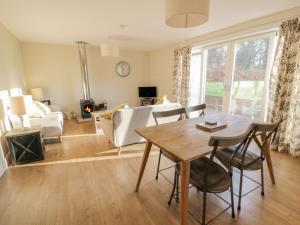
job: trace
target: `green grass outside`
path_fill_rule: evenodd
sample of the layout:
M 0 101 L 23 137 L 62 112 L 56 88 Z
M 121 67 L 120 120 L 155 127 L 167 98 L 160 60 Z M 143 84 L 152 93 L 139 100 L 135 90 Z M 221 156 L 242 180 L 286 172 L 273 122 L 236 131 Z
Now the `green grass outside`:
M 264 83 L 263 81 L 234 81 L 232 93 L 232 95 L 236 98 L 253 100 L 252 99 L 262 98 L 263 95 Z M 206 87 L 206 95 L 211 96 L 222 97 L 224 94 L 224 87 L 222 82 L 207 82 Z

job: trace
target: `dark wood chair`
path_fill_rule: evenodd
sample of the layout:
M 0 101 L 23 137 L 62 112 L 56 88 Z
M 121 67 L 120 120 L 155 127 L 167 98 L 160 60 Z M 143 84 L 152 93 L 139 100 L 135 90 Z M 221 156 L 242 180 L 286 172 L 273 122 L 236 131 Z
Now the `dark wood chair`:
M 281 122 L 281 119 L 275 123 L 252 123 L 252 132 L 247 141 L 246 147 L 237 152 L 230 148 L 224 148 L 216 153 L 216 158 L 218 159 L 226 166 L 232 166 L 236 168 L 240 171 L 240 183 L 238 197 L 238 210 L 242 209 L 241 208 L 241 198 L 253 191 L 255 188 L 242 195 L 242 187 L 243 181 L 244 171 L 252 171 L 261 170 L 261 183 L 256 182 L 255 180 L 251 179 L 259 185 L 257 188 L 261 186 L 261 195 L 264 195 L 264 183 L 263 162 L 265 157 L 264 154 L 264 149 L 265 145 L 270 143 L 272 135 L 274 136 Z M 259 140 L 258 136 L 262 136 L 263 133 L 266 134 L 266 138 Z M 258 150 L 260 154 L 256 154 L 253 150 Z
M 214 161 L 215 157 L 217 153 L 220 149 L 225 148 L 231 147 L 236 152 L 241 149 L 245 148 L 248 137 L 251 133 L 251 125 L 244 133 L 238 136 L 228 137 L 220 137 L 212 136 L 209 141 L 209 146 L 213 147 L 212 154 L 208 157 L 203 157 L 199 159 L 191 161 L 190 174 L 190 183 L 199 191 L 203 192 L 202 222 L 203 225 L 211 223 L 217 217 L 230 208 L 232 209 L 232 217 L 235 217 L 234 203 L 232 181 L 232 158 L 229 162 L 229 166 L 225 167 Z M 223 212 L 206 223 L 206 203 L 207 193 L 213 193 L 215 194 L 224 192 L 230 189 L 231 199 L 231 203 L 224 201 L 229 205 Z
M 175 167 L 174 180 L 172 192 L 169 200 L 168 203 L 170 205 L 174 195 L 176 188 L 176 200 L 178 203 L 179 199 L 179 185 L 180 165 L 180 161 L 176 158 L 164 151 L 165 150 L 160 149 L 158 163 L 156 177 L 156 181 L 158 178 L 158 174 L 162 171 L 169 168 L 167 168 L 160 170 L 160 167 L 161 155 L 163 155 L 170 160 L 175 163 Z M 158 119 L 160 118 L 173 117 L 178 121 L 183 119 L 188 118 L 185 108 L 181 108 L 177 109 L 166 111 L 152 112 L 154 118 L 157 125 L 159 125 Z M 177 116 L 178 118 L 175 117 Z
M 201 105 L 189 106 L 191 107 L 186 107 L 186 111 L 190 117 L 190 113 L 199 111 L 199 116 L 204 116 L 205 114 L 204 110 L 206 109 L 206 104 L 199 104 Z

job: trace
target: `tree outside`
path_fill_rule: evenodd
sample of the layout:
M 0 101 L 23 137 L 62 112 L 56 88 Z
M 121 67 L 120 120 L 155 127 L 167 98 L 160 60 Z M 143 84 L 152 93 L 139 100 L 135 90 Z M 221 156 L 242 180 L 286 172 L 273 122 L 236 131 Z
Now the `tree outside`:
M 262 105 L 263 92 L 267 60 L 269 41 L 268 37 L 249 41 L 244 41 L 235 45 L 235 63 L 232 92 L 232 110 L 234 113 L 246 115 L 255 118 L 259 117 Z M 224 90 L 224 86 L 223 84 L 225 76 L 225 69 L 227 57 L 227 46 L 223 47 L 208 49 L 207 62 L 206 95 L 206 100 L 207 104 L 213 106 L 210 108 L 218 109 L 222 109 Z

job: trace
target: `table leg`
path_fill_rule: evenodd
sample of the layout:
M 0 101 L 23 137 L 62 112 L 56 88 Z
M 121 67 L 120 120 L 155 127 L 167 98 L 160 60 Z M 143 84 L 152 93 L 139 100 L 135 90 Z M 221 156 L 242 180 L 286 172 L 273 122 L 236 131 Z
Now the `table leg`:
M 275 184 L 275 180 L 274 173 L 273 169 L 271 156 L 270 153 L 270 145 L 267 141 L 263 147 L 264 149 L 264 153 L 266 160 L 268 168 L 272 183 Z M 262 133 L 261 136 L 262 141 L 264 141 L 266 138 L 267 137 L 266 133 Z
M 187 225 L 188 215 L 188 197 L 189 185 L 190 167 L 190 162 L 181 161 L 181 201 L 181 225 Z
M 142 162 L 139 173 L 138 180 L 137 182 L 135 191 L 137 192 L 138 191 L 145 168 L 148 158 L 152 145 L 152 143 L 148 141 L 147 141 L 144 152 Z

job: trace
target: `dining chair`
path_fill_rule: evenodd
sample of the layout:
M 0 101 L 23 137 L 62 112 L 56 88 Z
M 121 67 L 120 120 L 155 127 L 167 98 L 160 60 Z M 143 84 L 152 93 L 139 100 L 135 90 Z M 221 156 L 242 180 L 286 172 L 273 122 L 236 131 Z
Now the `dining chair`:
M 274 123 L 252 123 L 252 132 L 248 139 L 247 143 L 245 148 L 240 150 L 239 152 L 235 152 L 232 148 L 224 148 L 216 153 L 216 158 L 219 160 L 226 166 L 232 166 L 238 169 L 240 173 L 240 181 L 238 197 L 238 210 L 241 210 L 241 198 L 258 188 L 261 187 L 261 195 L 264 196 L 264 179 L 263 162 L 265 158 L 264 153 L 264 149 L 267 144 L 270 144 L 273 135 L 273 141 L 276 134 L 278 128 L 281 122 L 281 120 Z M 252 180 L 260 186 L 253 189 L 242 195 L 242 189 L 243 183 L 244 171 L 256 171 L 261 170 L 261 183 L 257 182 L 251 178 L 248 179 Z M 266 136 L 263 140 L 263 134 L 266 134 Z M 258 150 L 259 154 L 254 153 Z M 261 137 L 259 141 L 259 136 Z
M 175 167 L 174 180 L 172 192 L 169 200 L 168 203 L 170 205 L 174 195 L 176 188 L 176 200 L 178 203 L 179 199 L 179 185 L 180 165 L 180 160 L 172 156 L 172 155 L 161 149 L 160 149 L 158 162 L 156 176 L 156 180 L 158 179 L 158 175 L 160 172 L 170 168 L 160 169 L 161 155 L 163 155 L 170 160 L 175 163 Z M 183 119 L 188 118 L 185 108 L 180 108 L 178 109 L 177 109 L 165 111 L 152 112 L 156 125 L 157 125 L 161 124 L 158 122 L 159 118 L 174 117 L 175 121 L 179 121 Z
M 189 106 L 191 107 L 186 107 L 186 111 L 188 114 L 190 118 L 190 114 L 193 112 L 195 112 L 199 111 L 199 116 L 204 116 L 205 114 L 204 110 L 206 109 L 206 104 L 199 104 L 201 105 Z
M 211 223 L 214 220 L 220 215 L 230 208 L 231 208 L 232 212 L 232 218 L 236 217 L 235 216 L 232 177 L 232 158 L 229 163 L 229 166 L 225 167 L 214 161 L 216 153 L 221 149 L 231 147 L 235 153 L 241 149 L 245 148 L 248 137 L 252 132 L 251 125 L 245 132 L 240 135 L 236 136 L 228 137 L 222 137 L 212 136 L 209 141 L 209 146 L 214 147 L 209 157 L 205 156 L 195 160 L 191 161 L 190 168 L 190 183 L 199 191 L 203 192 L 202 222 L 202 225 Z M 228 190 L 230 188 L 231 201 L 230 203 L 221 198 L 221 199 L 225 201 L 229 206 L 225 209 L 218 215 L 206 223 L 206 207 L 207 193 L 212 193 L 216 194 L 224 192 Z

